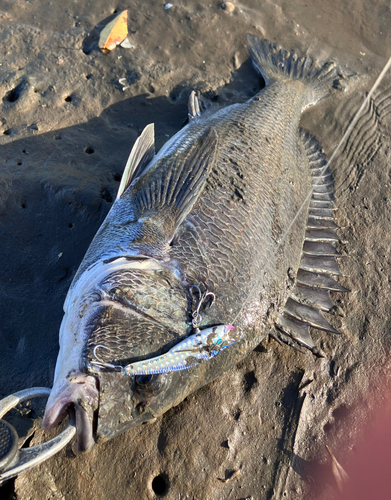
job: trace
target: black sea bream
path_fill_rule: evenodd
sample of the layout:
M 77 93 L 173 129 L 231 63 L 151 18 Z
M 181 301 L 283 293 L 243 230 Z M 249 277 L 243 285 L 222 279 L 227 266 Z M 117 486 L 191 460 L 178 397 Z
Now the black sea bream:
M 89 450 L 99 436 L 111 438 L 131 427 L 159 416 L 194 391 L 222 374 L 245 356 L 269 333 L 315 350 L 309 331 L 310 326 L 333 331 L 320 312 L 333 309 L 328 290 L 345 290 L 330 276 L 338 273 L 334 245 L 337 240 L 333 218 L 332 176 L 317 142 L 298 127 L 304 109 L 328 95 L 330 90 L 343 75 L 341 68 L 331 63 L 320 67 L 308 58 L 301 58 L 254 36 L 248 36 L 250 55 L 255 67 L 263 76 L 267 86 L 247 102 L 216 110 L 211 107 L 201 111 L 203 101 L 192 94 L 189 101 L 189 123 L 155 155 L 153 125 L 147 126 L 132 149 L 115 202 L 93 241 L 72 283 L 64 305 L 65 312 L 60 331 L 60 347 L 53 388 L 47 406 L 43 424 L 46 428 L 55 426 L 71 408 L 75 410 L 79 450 Z M 225 324 L 231 345 L 220 351 L 213 336 L 204 335 L 203 351 L 219 355 L 202 362 L 194 358 L 188 369 L 164 373 L 135 375 L 123 369 L 141 361 L 161 356 L 196 332 L 192 325 L 192 314 L 199 304 L 199 292 L 212 292 L 199 307 L 201 332 L 210 327 Z

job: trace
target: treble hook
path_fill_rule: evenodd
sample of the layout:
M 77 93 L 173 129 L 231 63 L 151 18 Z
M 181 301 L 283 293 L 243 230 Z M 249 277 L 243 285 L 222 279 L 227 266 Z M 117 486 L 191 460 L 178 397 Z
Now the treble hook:
M 202 293 L 199 287 L 195 285 L 193 285 L 189 287 L 189 291 L 193 288 L 195 288 L 198 292 L 199 297 L 199 301 L 195 310 L 192 314 L 193 322 L 192 320 L 192 325 L 194 329 L 198 329 L 197 328 L 199 324 L 202 320 L 202 316 L 200 314 L 200 310 L 202 305 L 206 299 L 208 297 L 212 297 L 210 307 L 212 306 L 215 300 L 215 295 L 214 293 L 207 290 L 206 291 Z

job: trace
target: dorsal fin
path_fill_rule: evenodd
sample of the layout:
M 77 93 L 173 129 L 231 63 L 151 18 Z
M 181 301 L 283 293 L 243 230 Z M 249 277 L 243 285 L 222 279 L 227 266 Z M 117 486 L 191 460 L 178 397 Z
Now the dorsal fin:
M 120 198 L 135 178 L 138 177 L 153 158 L 155 154 L 154 129 L 154 125 L 153 123 L 146 126 L 141 134 L 137 139 L 131 151 L 126 164 L 118 191 L 117 198 Z
M 216 130 L 211 127 L 204 136 L 193 142 L 185 152 L 180 152 L 161 160 L 154 171 L 150 170 L 147 175 L 147 181 L 143 178 L 136 182 L 134 186 L 133 199 L 134 209 L 137 217 L 143 218 L 148 211 L 152 220 L 158 219 L 163 222 L 167 218 L 167 224 L 175 230 L 191 210 L 201 193 L 209 173 L 215 162 L 218 140 Z
M 203 136 L 193 140 L 191 144 L 168 155 L 160 157 L 144 174 L 133 182 L 129 196 L 132 207 L 134 220 L 127 226 L 127 233 L 132 244 L 132 251 L 138 254 L 159 259 L 165 258 L 170 250 L 172 242 L 177 230 L 199 199 L 216 160 L 218 147 L 218 137 L 216 131 L 210 127 Z
M 325 157 L 317 141 L 301 129 L 300 133 L 308 159 L 312 180 L 313 188 L 301 261 L 297 276 L 295 287 L 285 306 L 285 310 L 278 320 L 277 327 L 277 338 L 291 345 L 293 341 L 311 350 L 319 356 L 320 352 L 316 347 L 310 335 L 310 327 L 338 333 L 325 319 L 319 311 L 334 312 L 339 311 L 330 298 L 329 291 L 349 291 L 334 280 L 331 276 L 341 274 L 335 257 L 339 255 L 334 246 L 338 239 L 335 229 L 338 227 L 333 220 L 333 185 L 332 174 Z M 324 205 L 317 207 L 316 203 L 319 197 Z
M 189 96 L 188 105 L 188 118 L 190 122 L 200 117 L 207 109 L 211 107 L 212 103 L 210 101 L 200 94 L 198 94 L 193 90 Z

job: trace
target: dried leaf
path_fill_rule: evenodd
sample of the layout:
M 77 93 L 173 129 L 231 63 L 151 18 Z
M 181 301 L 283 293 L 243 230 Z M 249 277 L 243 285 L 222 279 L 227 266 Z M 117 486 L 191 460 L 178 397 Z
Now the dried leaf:
M 127 36 L 128 32 L 127 20 L 128 12 L 128 8 L 120 13 L 109 23 L 105 27 L 101 32 L 98 45 L 102 49 L 113 50 L 115 47 L 123 42 Z

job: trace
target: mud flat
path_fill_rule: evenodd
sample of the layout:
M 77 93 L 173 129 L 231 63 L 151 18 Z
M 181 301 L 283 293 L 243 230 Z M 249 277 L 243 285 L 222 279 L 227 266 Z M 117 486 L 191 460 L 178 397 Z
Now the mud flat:
M 388 2 L 306 2 L 245 0 L 223 10 L 218 2 L 180 2 L 165 10 L 165 3 L 148 1 L 117 4 L 100 1 L 1 1 L 0 8 L 2 56 L 0 70 L 0 187 L 0 318 L 0 396 L 32 386 L 52 385 L 63 302 L 73 276 L 91 240 L 115 198 L 121 174 L 133 142 L 147 123 L 155 122 L 157 149 L 182 126 L 187 118 L 187 99 L 192 88 L 201 91 L 220 106 L 246 100 L 262 87 L 247 57 L 245 34 L 249 32 L 322 60 L 334 58 L 363 76 L 351 92 L 340 89 L 304 115 L 301 125 L 314 135 L 330 155 L 377 74 L 391 54 L 391 11 Z M 353 136 L 332 166 L 336 183 L 342 276 L 337 279 L 352 292 L 333 296 L 344 315 L 327 318 L 342 334 L 338 336 L 315 331 L 313 336 L 326 355 L 325 359 L 297 353 L 272 341 L 263 343 L 245 361 L 210 385 L 194 394 L 153 423 L 130 431 L 109 442 L 98 444 L 89 454 L 75 456 L 70 446 L 45 464 L 0 487 L 2 498 L 102 500 L 109 498 L 226 499 L 379 498 L 389 486 L 389 476 L 383 467 L 390 459 L 390 401 L 387 397 L 390 380 L 390 328 L 391 180 L 389 120 L 384 98 L 373 99 L 365 119 L 360 121 Z M 97 35 L 105 19 L 128 6 L 131 49 L 118 48 L 106 55 L 97 48 Z M 326 444 L 351 478 L 341 497 Z M 24 434 L 30 446 L 44 439 L 37 420 Z M 26 413 L 35 418 L 40 415 L 40 406 Z

